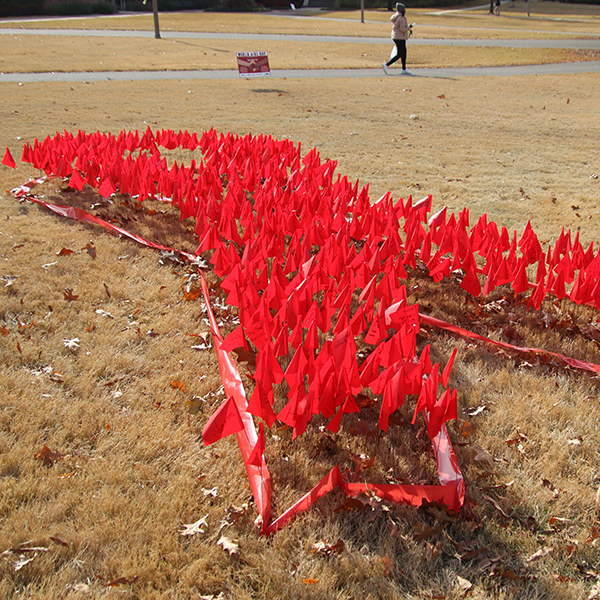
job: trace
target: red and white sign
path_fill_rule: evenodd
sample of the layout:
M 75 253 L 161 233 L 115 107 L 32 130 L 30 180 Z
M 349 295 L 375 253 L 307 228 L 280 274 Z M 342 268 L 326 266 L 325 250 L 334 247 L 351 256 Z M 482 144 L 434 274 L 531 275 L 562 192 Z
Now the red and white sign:
M 238 68 L 240 77 L 255 77 L 270 76 L 270 69 L 268 59 L 267 51 L 257 51 L 255 52 L 238 52 L 237 55 Z

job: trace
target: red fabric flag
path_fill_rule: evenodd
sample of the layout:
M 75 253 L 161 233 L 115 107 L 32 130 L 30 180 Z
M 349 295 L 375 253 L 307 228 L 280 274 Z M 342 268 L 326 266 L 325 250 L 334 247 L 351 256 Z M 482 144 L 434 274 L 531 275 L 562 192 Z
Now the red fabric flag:
M 529 286 L 526 272 L 524 262 L 519 259 L 514 279 L 512 283 L 512 286 L 516 294 L 518 294 L 529 289 Z
M 257 384 L 246 409 L 248 413 L 262 419 L 267 425 L 270 428 L 276 420 L 276 417 L 272 406 L 273 394 L 272 387 L 265 391 L 262 387 L 261 383 L 257 381 Z
M 384 339 L 387 337 L 387 331 L 385 327 L 385 318 L 375 315 L 368 331 L 363 341 L 368 344 L 377 345 Z
M 454 348 L 453 352 L 444 369 L 442 373 L 439 378 L 439 382 L 442 386 L 447 387 L 450 375 L 454 362 L 455 358 L 457 354 L 457 348 Z
M 379 426 L 383 431 L 387 432 L 389 421 L 389 416 L 399 407 L 404 404 L 404 368 L 400 367 L 397 371 L 387 382 L 384 388 L 379 420 L 378 422 Z
M 259 432 L 257 441 L 253 449 L 248 458 L 247 463 L 259 467 L 260 467 L 264 464 L 265 439 L 263 423 L 261 422 L 259 425 Z
M 230 352 L 237 348 L 241 347 L 248 351 L 249 347 L 241 325 L 233 330 L 225 339 L 220 349 L 226 352 Z
M 533 307 L 535 311 L 539 311 L 543 300 L 545 296 L 545 278 L 542 278 L 539 282 L 535 284 L 533 293 L 532 293 L 528 303 L 528 308 Z
M 330 431 L 333 433 L 337 433 L 339 429 L 341 423 L 341 419 L 344 413 L 343 406 L 331 420 L 326 427 Z
M 417 415 L 423 410 L 430 410 L 434 403 L 437 395 L 439 363 L 435 363 L 432 372 L 422 386 L 416 406 L 412 421 L 412 425 L 415 423 Z
M 16 164 L 12 156 L 8 147 L 6 147 L 5 153 L 2 162 L 3 165 L 7 166 L 12 169 L 16 168 Z
M 81 192 L 85 184 L 85 180 L 81 176 L 78 170 L 74 169 L 68 184 L 68 186 Z
M 336 408 L 335 399 L 335 391 L 337 387 L 337 382 L 335 373 L 332 372 L 327 378 L 321 390 L 319 401 L 319 409 L 325 418 L 330 418 L 334 413 Z
M 431 409 L 429 416 L 428 430 L 428 434 L 431 439 L 435 438 L 439 433 L 443 424 L 449 420 L 456 419 L 457 415 L 456 400 L 456 389 L 452 393 L 448 388 L 442 395 Z
M 105 198 L 110 198 L 110 196 L 116 192 L 116 190 L 110 178 L 106 178 L 103 182 L 98 189 L 98 193 Z
M 281 328 L 280 332 L 275 342 L 274 348 L 275 356 L 278 357 L 287 355 L 288 351 L 288 329 L 286 324 L 284 323 Z
M 465 261 L 462 265 L 462 267 L 465 271 L 465 276 L 459 286 L 467 291 L 467 292 L 476 297 L 481 293 L 481 286 L 477 274 L 477 267 L 473 253 L 469 250 Z
M 202 433 L 203 440 L 206 446 L 216 442 L 227 436 L 241 431 L 244 427 L 243 423 L 236 404 L 234 398 L 230 397 L 227 401 L 223 402 L 211 417 L 204 427 Z

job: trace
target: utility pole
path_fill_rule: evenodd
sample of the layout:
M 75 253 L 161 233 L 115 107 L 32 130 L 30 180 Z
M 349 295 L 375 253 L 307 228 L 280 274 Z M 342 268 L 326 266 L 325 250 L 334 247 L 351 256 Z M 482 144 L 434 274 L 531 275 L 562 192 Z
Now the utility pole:
M 158 0 L 152 0 L 153 12 L 154 20 L 155 38 L 157 39 L 161 39 L 158 16 Z

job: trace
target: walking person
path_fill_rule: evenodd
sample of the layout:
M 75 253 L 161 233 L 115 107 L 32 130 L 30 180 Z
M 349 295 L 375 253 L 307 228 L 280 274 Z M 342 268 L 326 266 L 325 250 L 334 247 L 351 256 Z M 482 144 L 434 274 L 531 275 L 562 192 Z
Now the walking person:
M 411 32 L 411 26 L 409 25 L 405 16 L 406 8 L 404 4 L 398 2 L 396 5 L 396 12 L 389 18 L 393 23 L 391 37 L 396 46 L 396 54 L 386 62 L 382 63 L 383 71 L 389 75 L 389 67 L 397 61 L 401 59 L 402 69 L 402 74 L 408 75 L 411 73 L 406 68 L 406 61 L 407 55 L 406 42 Z

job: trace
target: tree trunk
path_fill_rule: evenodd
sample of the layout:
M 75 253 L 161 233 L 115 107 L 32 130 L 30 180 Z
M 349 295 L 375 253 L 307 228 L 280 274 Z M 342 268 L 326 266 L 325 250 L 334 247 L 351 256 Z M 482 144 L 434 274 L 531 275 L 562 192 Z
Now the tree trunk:
M 158 0 L 152 0 L 153 12 L 154 20 L 155 38 L 157 39 L 161 39 L 158 16 Z

